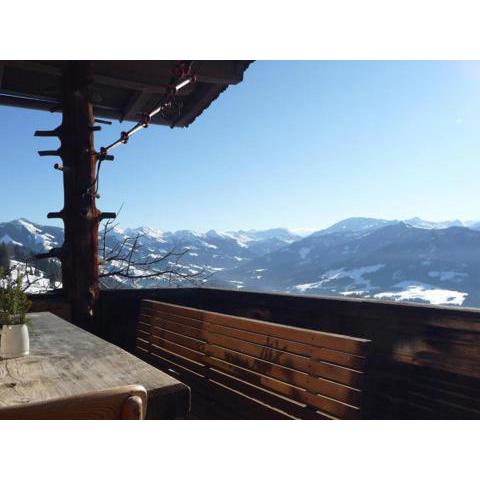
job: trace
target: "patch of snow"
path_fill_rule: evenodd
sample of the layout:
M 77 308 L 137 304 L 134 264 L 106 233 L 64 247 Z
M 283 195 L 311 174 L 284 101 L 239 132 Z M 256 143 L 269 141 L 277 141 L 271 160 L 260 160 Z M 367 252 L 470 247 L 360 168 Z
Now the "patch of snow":
M 317 288 L 322 286 L 323 282 L 324 281 L 320 281 L 319 282 L 309 283 L 296 285 L 295 284 L 294 289 L 299 291 L 301 292 L 304 292 L 311 289 Z
M 350 286 L 363 286 L 367 289 L 371 288 L 370 281 L 362 277 L 363 275 L 376 272 L 385 266 L 384 264 L 380 264 L 376 265 L 366 266 L 350 270 L 346 270 L 343 268 L 335 270 L 330 270 L 323 274 L 320 280 L 316 282 L 297 285 L 293 288 L 304 293 L 307 290 L 324 287 L 329 283 L 335 280 L 346 278 L 350 278 L 352 281 Z
M 24 227 L 28 232 L 35 236 L 42 231 L 36 227 L 31 223 L 23 219 L 18 219 L 17 223 Z
M 11 260 L 10 265 L 12 268 L 11 275 L 12 279 L 16 280 L 19 274 L 24 275 L 22 285 L 26 292 L 31 294 L 44 293 L 54 288 L 61 288 L 61 282 L 55 282 L 55 286 L 51 283 L 49 279 L 44 276 L 44 272 L 30 265 L 26 266 L 25 263 L 15 260 Z
M 238 281 L 230 280 L 229 283 L 231 283 L 238 289 L 244 288 L 244 286 L 242 281 Z
M 433 230 L 450 228 L 455 226 L 460 227 L 466 227 L 468 222 L 463 222 L 459 220 L 444 221 L 436 222 L 432 221 L 424 220 L 416 216 L 415 218 L 404 220 L 404 223 L 408 226 L 415 227 L 413 228 L 428 229 Z
M 338 292 L 341 294 L 339 295 L 348 296 L 355 295 L 359 296 L 368 297 L 368 295 L 366 295 L 367 292 L 363 290 L 352 290 L 348 291 Z
M 290 232 L 297 235 L 304 237 L 311 235 L 311 234 L 320 230 L 322 230 L 319 228 L 298 228 L 294 229 L 289 229 Z
M 239 232 L 221 232 L 223 233 L 219 234 L 225 238 L 229 238 L 235 240 L 238 245 L 243 248 L 248 248 L 248 244 L 253 241 L 250 237 L 246 235 Z
M 394 291 L 377 293 L 373 297 L 377 299 L 389 299 L 399 301 L 405 301 L 422 300 L 432 304 L 454 305 L 461 306 L 469 294 L 455 290 L 439 289 L 434 286 L 414 281 L 404 281 L 394 285 Z

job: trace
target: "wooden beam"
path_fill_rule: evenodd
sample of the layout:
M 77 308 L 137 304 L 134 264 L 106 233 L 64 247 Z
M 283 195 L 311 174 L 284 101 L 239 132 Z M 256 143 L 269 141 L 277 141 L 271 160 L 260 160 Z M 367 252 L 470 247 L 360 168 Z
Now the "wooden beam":
M 64 197 L 63 218 L 65 230 L 64 253 L 62 260 L 62 268 L 63 286 L 72 308 L 71 317 L 73 323 L 88 329 L 93 328 L 92 320 L 94 319 L 99 292 L 98 281 L 98 238 L 99 212 L 96 207 L 95 196 L 89 192 L 96 179 L 96 157 L 94 147 L 92 127 L 94 123 L 93 108 L 89 98 L 89 86 L 91 82 L 91 62 L 83 61 L 68 61 L 65 65 L 64 75 L 62 79 L 62 106 L 63 118 L 60 137 L 61 143 L 61 155 L 63 162 Z
M 46 101 L 38 99 L 32 98 L 26 98 L 9 95 L 1 94 L 0 92 L 0 105 L 9 106 L 15 106 L 13 107 L 32 109 L 48 111 L 57 111 L 60 105 L 59 101 L 52 100 Z

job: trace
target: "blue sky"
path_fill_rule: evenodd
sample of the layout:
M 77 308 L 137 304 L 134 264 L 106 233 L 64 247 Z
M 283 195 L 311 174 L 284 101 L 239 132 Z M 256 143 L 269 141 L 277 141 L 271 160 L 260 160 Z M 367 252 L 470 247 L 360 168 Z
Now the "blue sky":
M 188 129 L 148 128 L 114 151 L 115 161 L 102 166 L 99 208 L 106 211 L 116 210 L 123 203 L 121 226 L 151 225 L 165 230 L 190 229 L 202 231 L 276 227 L 319 228 L 350 216 L 371 216 L 391 219 L 418 216 L 431 220 L 452 219 L 480 219 L 480 62 L 261 62 L 250 65 L 242 84 L 231 87 Z M 37 156 L 36 150 L 57 148 L 54 139 L 33 137 L 34 130 L 54 128 L 60 123 L 59 115 L 0 106 L 0 158 L 1 188 L 0 221 L 23 217 L 45 224 L 56 223 L 46 219 L 47 212 L 61 210 L 63 199 L 61 174 L 52 168 L 55 158 Z M 105 126 L 96 139 L 97 148 L 115 139 L 124 125 Z

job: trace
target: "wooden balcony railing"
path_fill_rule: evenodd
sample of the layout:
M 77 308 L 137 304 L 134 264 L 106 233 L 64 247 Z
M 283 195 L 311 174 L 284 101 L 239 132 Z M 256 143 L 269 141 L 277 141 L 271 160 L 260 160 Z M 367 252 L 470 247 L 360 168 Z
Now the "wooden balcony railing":
M 480 310 L 382 302 L 368 300 L 289 295 L 200 288 L 185 289 L 109 290 L 101 292 L 97 334 L 131 352 L 135 352 L 135 338 L 141 299 L 149 299 L 281 324 L 364 338 L 371 340 L 368 368 L 367 410 L 363 417 L 379 419 L 480 419 Z M 67 311 L 60 298 L 53 296 L 34 296 L 34 310 L 50 310 L 65 317 Z

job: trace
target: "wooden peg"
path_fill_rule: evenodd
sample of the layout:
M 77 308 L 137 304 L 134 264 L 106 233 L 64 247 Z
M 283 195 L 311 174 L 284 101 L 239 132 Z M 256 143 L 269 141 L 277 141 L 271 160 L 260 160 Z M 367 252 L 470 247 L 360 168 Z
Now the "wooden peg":
M 56 218 L 64 219 L 64 211 L 62 210 L 58 212 L 50 212 L 47 214 L 47 218 L 51 219 Z
M 59 149 L 57 150 L 48 150 L 38 151 L 39 156 L 61 156 L 61 150 Z

